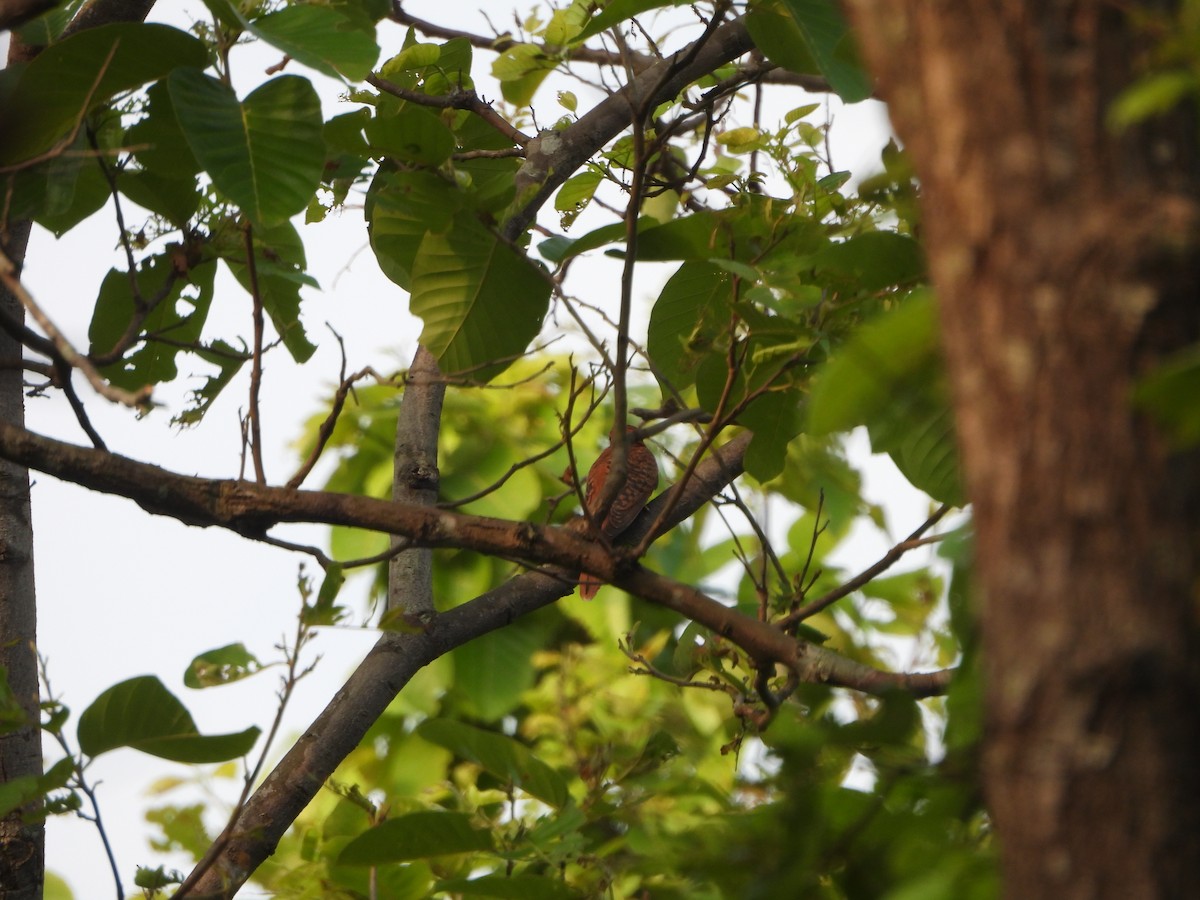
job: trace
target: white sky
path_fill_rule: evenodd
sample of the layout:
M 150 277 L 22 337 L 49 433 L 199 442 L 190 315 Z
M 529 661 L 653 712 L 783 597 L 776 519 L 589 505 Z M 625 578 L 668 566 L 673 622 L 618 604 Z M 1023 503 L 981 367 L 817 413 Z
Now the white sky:
M 103 689 L 132 676 L 154 673 L 189 707 L 203 733 L 238 731 L 254 723 L 265 729 L 274 713 L 278 679 L 272 671 L 232 686 L 195 692 L 182 686 L 183 669 L 197 653 L 240 640 L 263 661 L 279 658 L 273 646 L 294 630 L 298 556 L 214 529 L 197 529 L 145 513 L 130 501 L 102 495 L 34 473 L 33 500 L 41 652 L 48 658 L 52 687 L 77 717 Z M 345 339 L 351 371 L 371 363 L 381 372 L 409 364 L 421 325 L 406 312 L 407 297 L 380 274 L 368 246 L 360 210 L 350 209 L 315 226 L 299 224 L 321 292 L 310 291 L 302 312 L 306 325 L 320 349 L 305 367 L 286 366 L 282 351 L 268 357 L 262 399 L 265 458 L 269 480 L 283 482 L 298 464 L 290 445 L 305 419 L 320 408 L 336 381 L 341 358 L 324 325 L 328 321 Z M 227 389 L 201 427 L 183 432 L 168 425 L 186 391 L 200 382 L 184 380 L 155 394 L 170 405 L 142 421 L 92 395 L 81 377 L 75 381 L 99 431 L 114 451 L 185 473 L 235 477 L 239 467 L 239 409 L 246 402 L 245 374 Z M 35 228 L 24 277 L 33 294 L 76 346 L 84 348 L 95 291 L 108 268 L 119 263 L 112 215 L 100 213 L 59 241 Z M 125 885 L 131 885 L 136 864 L 164 862 L 149 851 L 142 814 L 150 802 L 143 792 L 160 776 L 194 777 L 197 770 L 125 750 L 104 754 L 88 772 L 98 791 Z M 323 629 L 307 655 L 324 654 L 320 666 L 297 689 L 281 733 L 289 744 L 325 704 L 377 636 L 368 630 Z M 92 824 L 62 816 L 47 824 L 47 868 L 65 877 L 79 899 L 112 895 L 109 868 Z M 862 175 L 875 170 L 887 133 L 882 105 L 870 102 L 835 111 L 832 145 L 835 164 Z M 855 439 L 855 457 L 865 462 L 866 497 L 891 509 L 896 534 L 906 534 L 927 515 L 926 500 L 905 483 L 885 459 L 867 460 L 866 441 Z M 56 395 L 27 402 L 28 428 L 80 444 L 87 443 L 63 399 Z M 249 333 L 249 308 L 245 294 L 226 277 L 218 286 L 207 335 Z M 406 11 L 453 27 L 489 31 L 476 14 L 438 2 L 407 2 Z M 235 50 L 233 61 L 242 94 L 265 79 L 261 71 L 279 56 L 259 48 Z M 846 560 L 848 566 L 866 565 L 887 548 L 881 536 L 864 533 L 853 542 L 861 560 Z M 328 114 L 342 111 L 338 83 L 306 70 L 320 91 Z M 571 286 L 618 283 L 614 262 L 602 260 L 594 276 L 577 272 Z M 386 60 L 399 47 L 404 30 L 385 21 L 378 32 Z M 552 121 L 561 113 L 549 83 L 538 96 L 539 121 Z M 295 526 L 285 533 L 293 540 L 324 545 L 326 529 Z M 486 54 L 477 52 L 474 74 L 486 96 L 500 93 L 487 85 Z M 794 89 L 774 88 L 767 93 L 789 108 L 802 102 Z M 652 298 L 663 274 L 639 280 L 638 297 Z M 186 27 L 185 11 L 201 4 L 159 4 Z M 488 4 L 497 25 L 509 21 L 511 4 Z M 615 302 L 616 290 L 585 300 Z M 221 795 L 231 799 L 238 785 L 223 785 Z M 577 84 L 562 85 L 581 94 L 581 113 L 588 105 Z M 61 755 L 47 743 L 49 763 Z M 187 860 L 167 861 L 187 871 Z

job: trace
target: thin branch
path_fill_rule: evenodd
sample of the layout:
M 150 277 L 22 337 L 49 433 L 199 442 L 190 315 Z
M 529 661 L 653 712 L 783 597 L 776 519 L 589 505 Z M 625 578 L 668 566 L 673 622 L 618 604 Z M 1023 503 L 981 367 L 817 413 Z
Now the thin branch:
M 248 222 L 244 229 L 244 240 L 247 258 L 247 270 L 252 298 L 253 332 L 253 344 L 249 393 L 249 422 L 251 455 L 257 483 L 265 485 L 266 481 L 262 450 L 260 396 L 262 376 L 262 364 L 264 333 L 264 315 L 263 302 L 259 286 L 253 237 L 253 228 Z
M 265 763 L 282 722 L 284 713 L 298 682 L 312 671 L 314 664 L 299 671 L 299 659 L 302 648 L 312 639 L 312 630 L 306 623 L 303 607 L 297 617 L 297 626 L 293 645 L 289 648 L 285 637 L 283 643 L 276 647 L 284 653 L 286 669 L 278 696 L 279 700 L 270 726 L 255 765 L 245 774 L 242 791 L 222 831 L 209 847 L 204 856 L 181 884 L 174 896 L 177 900 L 181 900 L 189 894 L 203 875 L 218 859 L 232 837 L 234 828 L 250 796 L 255 782 Z
M 786 628 L 818 613 L 867 584 L 898 561 L 903 555 L 913 549 L 941 539 L 937 536 L 930 538 L 922 538 L 925 532 L 943 518 L 952 508 L 949 504 L 942 504 L 904 540 L 889 549 L 880 560 L 826 595 L 796 610 L 777 623 L 781 627 Z
M 335 330 L 334 335 L 342 352 L 341 372 L 339 376 L 340 382 L 334 396 L 330 411 L 319 427 L 317 437 L 313 447 L 308 456 L 293 476 L 285 483 L 288 487 L 297 488 L 303 483 L 318 461 L 331 437 L 347 397 L 357 382 L 369 376 L 373 377 L 382 383 L 388 380 L 383 378 L 371 367 L 367 367 L 347 377 L 345 372 L 346 360 L 344 342 Z
M 521 147 L 525 147 L 532 139 L 499 115 L 491 105 L 482 99 L 474 90 L 455 87 L 446 95 L 431 95 L 405 88 L 372 74 L 367 77 L 366 81 L 378 89 L 405 101 L 424 106 L 442 109 L 455 109 L 468 111 L 477 115 L 505 137 Z
M 630 637 L 628 633 L 623 640 L 617 642 L 618 649 L 629 659 L 643 668 L 631 666 L 626 670 L 633 675 L 652 677 L 682 688 L 695 688 L 724 693 L 729 693 L 729 687 L 721 682 L 714 676 L 710 676 L 709 680 L 701 682 L 694 681 L 689 678 L 671 675 L 656 668 L 644 655 L 636 653 L 630 647 Z
M 405 13 L 399 2 L 394 2 L 391 18 L 398 23 L 408 25 L 427 36 L 447 39 L 463 38 L 475 47 L 501 53 L 521 42 L 509 36 L 492 37 L 442 26 Z M 547 56 L 560 56 L 565 59 L 603 66 L 623 66 L 627 60 L 635 72 L 642 72 L 659 61 L 654 55 L 633 51 L 624 56 L 619 52 L 583 46 L 560 48 L 534 43 Z M 829 93 L 833 91 L 827 79 L 817 75 L 794 73 L 761 61 L 756 61 L 739 69 L 735 77 L 746 78 L 755 77 L 757 70 L 766 70 L 762 77 L 771 84 L 799 87 L 811 93 Z
M 568 428 L 568 434 L 540 452 L 511 465 L 505 473 L 493 483 L 470 495 L 449 501 L 443 501 L 438 504 L 439 508 L 450 509 L 459 508 L 490 494 L 502 487 L 517 472 L 552 455 L 565 446 L 569 438 L 578 434 L 598 406 L 603 395 L 597 395 L 592 401 L 588 409 L 577 425 Z M 569 404 L 573 404 L 576 392 L 573 386 L 569 396 Z M 591 382 L 590 380 L 578 389 L 580 393 Z M 572 370 L 572 380 L 574 380 L 574 370 Z M 570 419 L 565 420 L 569 423 Z
M 601 147 L 630 125 L 630 109 L 648 109 L 676 95 L 695 80 L 742 55 L 754 46 L 741 18 L 720 26 L 699 41 L 642 71 L 626 87 L 610 96 L 563 130 L 540 135 L 526 146 L 526 161 L 517 176 L 518 197 L 528 190 L 529 199 L 504 225 L 502 234 L 513 241 L 523 232 L 555 190 Z

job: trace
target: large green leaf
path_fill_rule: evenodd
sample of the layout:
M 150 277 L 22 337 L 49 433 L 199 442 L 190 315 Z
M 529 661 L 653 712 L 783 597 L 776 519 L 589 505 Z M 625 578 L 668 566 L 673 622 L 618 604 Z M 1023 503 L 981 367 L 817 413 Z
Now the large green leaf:
M 809 49 L 806 41 L 795 20 L 783 6 L 782 1 L 766 2 L 759 1 L 752 6 L 745 17 L 746 26 L 757 47 L 772 63 L 796 73 L 813 74 L 820 72 L 820 68 Z
M 868 98 L 872 92 L 872 82 L 860 62 L 848 25 L 834 0 L 784 0 L 803 36 L 809 51 L 834 90 L 845 101 L 851 103 Z
M 325 158 L 320 102 L 309 80 L 288 74 L 268 81 L 240 102 L 231 88 L 197 70 L 187 69 L 173 71 L 168 83 L 176 114 L 192 152 L 223 195 L 236 204 L 256 226 L 275 225 L 305 209 L 319 184 Z
M 955 504 L 963 503 L 953 422 L 942 368 L 934 304 L 928 291 L 918 291 L 906 298 L 897 308 L 862 326 L 822 369 L 811 390 L 809 406 L 809 430 L 816 435 L 847 430 L 861 424 L 867 425 L 875 451 L 888 453 L 909 481 L 936 499 Z
M 200 734 L 190 714 L 180 701 L 154 676 L 140 676 L 120 683 L 103 692 L 79 717 L 78 736 L 81 751 L 93 757 L 116 748 L 129 747 L 162 758 L 180 762 L 195 763 L 221 762 L 245 755 L 253 746 L 260 732 L 256 726 L 239 733 L 205 736 Z
M 365 208 L 372 248 L 385 275 L 406 290 L 411 290 L 413 266 L 421 243 L 427 231 L 443 231 L 449 228 L 462 197 L 461 193 L 437 174 L 427 171 L 391 171 L 380 169 L 368 191 Z
M 570 799 L 567 784 L 561 775 L 537 758 L 523 745 L 505 735 L 487 731 L 451 719 L 433 719 L 423 722 L 416 731 L 422 738 L 450 750 L 460 757 L 477 763 L 498 779 L 510 783 L 556 808 L 564 806 Z
M 667 282 L 651 312 L 647 341 L 649 354 L 662 376 L 677 390 L 683 390 L 695 382 L 697 362 L 712 351 L 719 336 L 729 328 L 732 276 L 711 262 L 685 262 Z
M 127 130 L 126 139 L 139 163 L 146 169 L 170 177 L 182 178 L 195 175 L 201 169 L 188 144 L 175 113 L 167 81 L 162 81 L 148 88 L 146 115 Z
M 376 156 L 385 155 L 394 159 L 427 167 L 436 167 L 447 160 L 456 147 L 454 134 L 437 114 L 431 110 L 412 103 L 382 105 L 365 129 L 366 137 Z
M 45 49 L 21 72 L 0 114 L 0 166 L 21 162 L 48 150 L 90 111 L 118 94 L 162 77 L 178 67 L 203 67 L 208 62 L 204 46 L 192 36 L 170 26 L 122 23 L 87 29 Z
M 522 693 L 534 684 L 536 671 L 532 660 L 535 652 L 545 645 L 548 627 L 544 620 L 527 617 L 507 627 L 490 632 L 452 651 L 455 669 L 454 687 L 461 695 L 461 700 L 474 716 L 483 721 L 494 722 L 512 711 L 520 701 Z
M 517 356 L 523 353 L 539 331 L 548 306 L 551 284 L 534 263 L 471 217 L 460 216 L 452 229 L 444 233 L 427 232 L 419 245 L 412 271 L 411 311 L 425 321 L 420 342 L 434 354 L 445 373 L 463 372 L 482 382 L 498 374 Z
M 367 32 L 336 9 L 317 4 L 290 6 L 247 23 L 247 30 L 283 51 L 300 63 L 335 78 L 342 75 L 360 82 L 370 73 L 379 55 L 379 47 L 375 40 L 373 27 Z
M 869 421 L 893 401 L 897 384 L 902 379 L 940 365 L 938 335 L 934 305 L 929 292 L 921 291 L 909 296 L 896 308 L 863 325 L 823 368 L 813 384 L 810 397 L 808 431 L 815 435 L 847 430 Z
M 472 827 L 470 817 L 465 813 L 421 811 L 392 818 L 358 836 L 345 846 L 338 858 L 338 864 L 371 866 L 457 853 L 492 850 L 494 846 L 490 832 Z
M 924 275 L 924 261 L 920 247 L 914 239 L 906 235 L 889 231 L 873 231 L 852 237 L 844 241 L 829 244 L 811 257 L 812 265 L 827 278 L 843 282 L 859 291 L 878 291 L 890 286 L 911 284 Z

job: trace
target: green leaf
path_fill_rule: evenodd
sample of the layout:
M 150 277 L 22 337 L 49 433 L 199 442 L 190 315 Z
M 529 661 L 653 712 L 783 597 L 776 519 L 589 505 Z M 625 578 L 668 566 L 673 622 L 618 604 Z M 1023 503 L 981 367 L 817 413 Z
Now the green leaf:
M 300 317 L 301 287 L 317 287 L 315 280 L 305 272 L 306 259 L 302 240 L 291 222 L 285 221 L 275 227 L 256 229 L 253 236 L 258 291 L 273 326 L 294 360 L 303 363 L 311 357 L 316 348 L 308 339 Z M 238 242 L 235 247 L 226 251 L 223 257 L 231 272 L 246 291 L 251 293 L 253 285 L 246 263 L 244 242 Z
M 781 474 L 785 467 L 789 447 L 793 439 L 803 431 L 803 414 L 800 394 L 794 391 L 783 391 L 767 394 L 754 401 L 738 419 L 739 423 L 749 428 L 754 436 L 744 458 L 745 471 L 759 481 L 765 483 Z
M 355 81 L 361 81 L 370 73 L 380 54 L 373 27 L 365 31 L 336 9 L 316 4 L 290 6 L 247 23 L 247 30 L 286 53 L 300 63 L 335 78 L 343 75 Z
M 15 31 L 23 43 L 31 47 L 44 47 L 58 38 L 86 0 L 57 0 L 49 11 L 29 21 Z
M 146 169 L 168 177 L 191 177 L 200 171 L 200 166 L 192 152 L 176 117 L 167 81 L 160 81 L 149 88 L 147 92 L 148 104 L 145 116 L 129 128 L 126 134 L 126 144 L 131 147 L 138 162 Z
M 252 748 L 261 731 L 255 726 L 239 733 L 205 736 L 199 733 L 191 716 L 183 705 L 155 676 L 140 676 L 120 683 L 103 692 L 79 717 L 78 738 L 81 751 L 92 757 L 117 748 L 128 747 L 168 760 L 191 763 L 219 762 L 243 756 Z
M 959 506 L 965 502 L 957 456 L 957 443 L 953 415 L 944 383 L 939 379 L 932 383 L 910 384 L 898 392 L 898 401 L 867 424 L 873 450 L 888 453 L 904 476 L 915 486 L 939 501 Z
M 492 631 L 452 651 L 455 671 L 454 686 L 472 716 L 487 722 L 493 722 L 512 711 L 519 704 L 522 693 L 534 684 L 536 671 L 532 661 L 534 653 L 545 645 L 548 627 L 539 620 L 527 617 L 505 628 Z
M 462 813 L 448 812 L 418 811 L 390 819 L 356 837 L 343 848 L 338 858 L 338 864 L 371 866 L 450 854 L 493 850 L 494 846 L 490 831 L 472 828 L 470 816 Z
M 411 290 L 413 266 L 421 243 L 427 231 L 443 231 L 449 229 L 455 213 L 462 201 L 462 194 L 437 174 L 424 171 L 387 171 L 380 169 L 368 191 L 365 210 L 372 248 L 384 274 L 405 290 Z
M 121 170 L 117 178 L 118 186 L 122 194 L 145 209 L 162 216 L 181 230 L 198 210 L 201 197 L 194 177 L 186 176 L 177 178 L 161 175 L 154 171 L 125 168 Z
M 939 365 L 939 346 L 934 304 L 928 291 L 921 291 L 910 296 L 895 309 L 884 313 L 862 326 L 821 370 L 818 378 L 814 380 L 810 397 L 808 431 L 817 435 L 847 430 L 867 422 L 893 401 L 896 385 L 900 379 Z
M 778 3 L 760 3 L 751 7 L 745 18 L 747 28 L 757 47 L 772 63 L 793 72 L 801 74 L 811 74 L 819 72 L 820 68 L 807 46 L 804 36 L 793 17 Z
M 473 378 L 484 382 L 502 371 L 515 357 L 523 353 L 539 331 L 548 306 L 551 285 L 534 263 L 472 218 L 460 216 L 451 230 L 445 233 L 426 233 L 420 244 L 413 267 L 410 309 L 426 323 L 419 341 L 438 358 L 443 373 L 467 373 Z
M 1106 119 L 1109 128 L 1115 131 L 1121 131 L 1148 118 L 1166 113 L 1190 95 L 1200 95 L 1200 77 L 1196 72 L 1182 69 L 1153 72 L 1123 90 L 1111 104 Z
M 184 674 L 184 685 L 190 688 L 199 689 L 232 683 L 255 674 L 262 669 L 262 665 L 256 657 L 248 651 L 243 643 L 235 643 L 208 651 L 195 657 Z
M 231 88 L 198 71 L 187 69 L 172 72 L 168 84 L 177 117 L 194 155 L 212 179 L 217 189 L 240 208 L 256 226 L 275 225 L 304 210 L 319 184 L 325 159 L 320 102 L 309 80 L 296 76 L 284 75 L 268 81 L 240 102 Z
M 554 807 L 561 808 L 570 800 L 567 784 L 561 775 L 537 758 L 523 745 L 504 735 L 480 729 L 457 721 L 446 719 L 433 719 L 423 722 L 417 729 L 417 733 L 426 740 L 450 750 L 458 756 L 478 764 L 498 779 L 511 784 Z
M 514 900 L 573 900 L 582 896 L 559 879 L 533 875 L 520 874 L 511 876 L 503 875 L 487 875 L 471 879 L 460 878 L 438 882 L 435 886 L 435 892 L 461 896 L 473 896 L 503 898 Z
M 217 373 L 206 377 L 204 383 L 198 388 L 190 392 L 189 398 L 191 405 L 172 420 L 173 424 L 188 426 L 199 422 L 215 400 L 249 358 L 244 349 L 240 351 L 218 338 L 211 345 L 199 347 L 194 351 L 200 358 L 217 367 Z
M 930 292 L 923 290 L 912 293 L 896 308 L 861 326 L 819 373 L 810 392 L 808 430 L 815 435 L 848 430 L 859 424 L 867 425 L 874 450 L 888 453 L 904 475 L 916 486 L 938 500 L 960 506 L 964 500 L 958 466 L 954 425 L 942 368 L 934 304 Z
M 732 276 L 711 262 L 685 262 L 667 282 L 653 308 L 648 329 L 647 348 L 659 372 L 677 390 L 683 390 L 695 382 L 697 365 L 700 359 L 709 354 L 729 326 L 730 306 L 732 299 Z
M 871 95 L 873 88 L 870 78 L 859 61 L 850 29 L 834 0 L 784 0 L 801 32 L 807 48 L 834 90 L 847 104 L 866 99 Z
M 1200 395 L 1200 345 L 1193 345 L 1164 360 L 1141 379 L 1134 389 L 1133 396 L 1134 404 L 1147 412 L 1169 432 L 1174 446 L 1181 449 L 1200 444 L 1200 405 L 1195 401 Z
M 116 94 L 160 78 L 178 67 L 205 67 L 208 55 L 200 41 L 180 30 L 163 25 L 121 23 L 86 29 L 43 50 L 20 74 L 0 116 L 0 165 L 17 164 L 49 149 L 92 109 L 105 103 Z
M 858 290 L 870 292 L 882 290 L 888 287 L 912 283 L 923 276 L 925 267 L 919 244 L 910 236 L 888 231 L 877 231 L 862 234 L 828 245 L 812 257 L 813 264 L 819 271 L 851 284 Z
M 455 149 L 455 136 L 436 112 L 412 103 L 402 103 L 394 113 L 380 109 L 365 127 L 366 138 L 377 155 L 382 155 L 428 167 L 436 167 L 447 160 Z
M 492 66 L 492 75 L 500 82 L 502 94 L 506 101 L 519 107 L 529 106 L 537 89 L 555 67 L 557 61 L 547 56 L 542 49 L 534 45 L 517 43 L 506 49 L 497 57 Z
M 163 343 L 150 338 L 134 344 L 122 359 L 103 367 L 102 372 L 114 384 L 130 390 L 173 380 L 177 375 L 176 357 L 187 344 L 199 340 L 212 302 L 215 264 L 210 262 L 197 265 L 181 277 L 177 273 L 173 247 L 164 253 L 144 260 L 135 275 L 141 301 L 147 304 L 162 297 L 141 323 L 139 334 L 167 334 L 172 343 Z M 108 354 L 129 328 L 138 312 L 127 271 L 112 269 L 105 277 L 100 288 L 89 329 L 92 354 Z M 190 285 L 193 289 L 186 296 L 183 291 Z

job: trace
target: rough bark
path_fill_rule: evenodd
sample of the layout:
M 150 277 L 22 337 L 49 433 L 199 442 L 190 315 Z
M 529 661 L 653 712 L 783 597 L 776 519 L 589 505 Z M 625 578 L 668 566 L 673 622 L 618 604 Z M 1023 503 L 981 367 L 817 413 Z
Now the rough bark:
M 0 782 L 7 783 L 19 778 L 36 778 L 42 774 L 42 760 L 36 642 L 36 606 L 28 471 L 23 465 L 0 460 L 0 665 L 6 670 L 9 687 L 25 715 L 25 725 L 0 736 Z M 44 830 L 39 822 L 24 823 L 25 806 L 0 819 L 0 897 L 12 900 L 40 897 L 44 863 Z M 0 421 L 22 428 L 24 419 L 22 368 L 0 365 Z M 29 233 L 28 222 L 12 228 L 3 247 L 6 256 L 15 261 L 22 260 Z M 6 333 L 0 331 L 0 361 L 20 360 L 22 346 Z M 6 314 L 18 322 L 24 320 L 21 305 L 12 294 L 0 285 L 0 304 Z
M 1196 220 L 1200 193 L 1194 109 L 1181 110 L 1116 136 L 1104 123 L 1115 93 L 1130 82 L 1154 31 L 1135 27 L 1124 11 L 1153 5 L 982 0 L 850 0 L 857 30 L 920 179 L 930 268 L 937 289 L 967 485 L 975 510 L 986 676 L 985 784 L 1001 848 L 1006 895 L 1021 898 L 1191 897 L 1200 883 L 1200 639 L 1194 593 L 1200 578 L 1200 465 L 1195 455 L 1173 455 L 1129 401 L 1135 381 L 1167 353 L 1200 337 L 1200 246 Z

